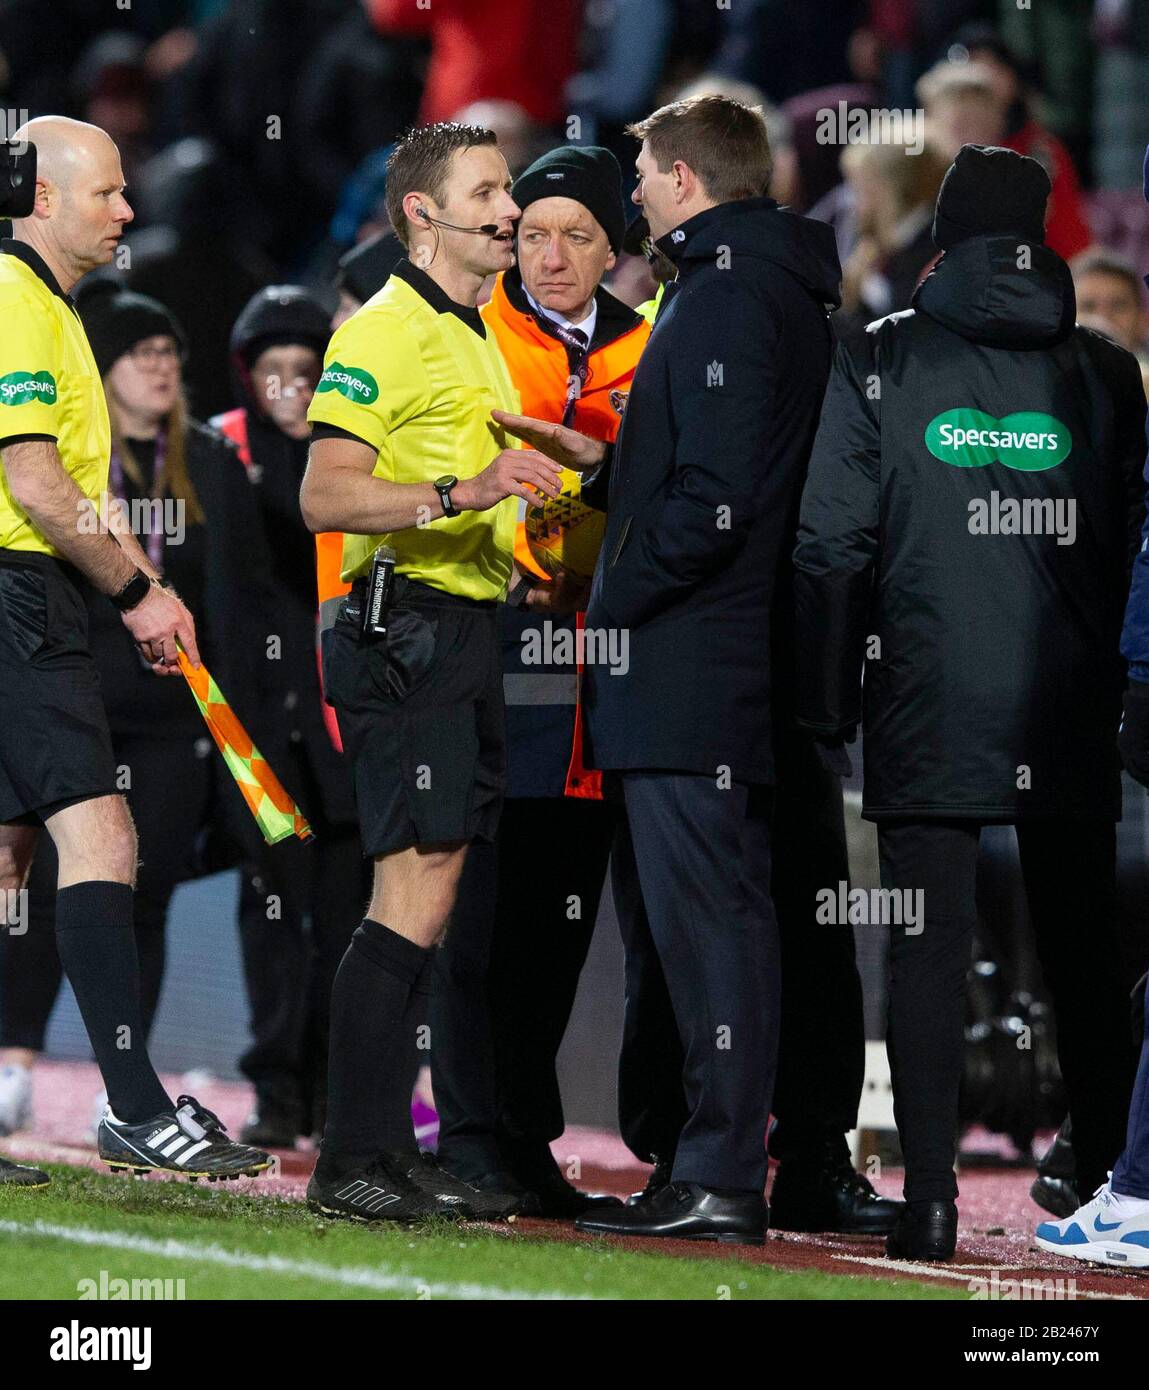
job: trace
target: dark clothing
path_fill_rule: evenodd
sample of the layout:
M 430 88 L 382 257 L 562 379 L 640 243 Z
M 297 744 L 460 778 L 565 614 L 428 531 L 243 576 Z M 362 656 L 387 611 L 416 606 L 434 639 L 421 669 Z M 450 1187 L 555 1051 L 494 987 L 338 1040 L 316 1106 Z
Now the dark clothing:
M 363 853 L 371 857 L 419 845 L 466 843 L 474 838 L 493 839 L 497 827 L 505 774 L 505 744 L 500 657 L 495 628 L 495 605 L 447 593 L 397 575 L 386 637 L 364 637 L 361 628 L 366 580 L 358 580 L 342 604 L 324 652 L 324 685 L 337 714 L 346 752 L 353 772 Z
M 783 1160 L 818 1151 L 828 1138 L 840 1138 L 856 1126 L 865 1066 L 863 1002 L 852 926 L 814 921 L 818 890 L 850 879 L 840 781 L 821 767 L 807 738 L 791 734 L 777 741 L 779 781 L 775 790 L 771 892 L 778 923 L 782 965 L 781 1026 L 778 1067 L 772 1110 L 777 1122 L 770 1138 L 770 1155 Z M 686 1115 L 682 1087 L 682 1051 L 658 955 L 633 935 L 628 948 L 628 981 L 623 1045 L 619 1066 L 620 1131 L 631 1150 L 644 1163 L 673 1156 Z M 613 878 L 616 906 L 620 919 L 633 920 L 641 910 L 641 890 L 622 873 L 624 855 L 618 854 Z
M 1142 981 L 1141 988 L 1144 1028 L 1133 1096 L 1130 1107 L 1125 1148 L 1113 1169 L 1111 1186 L 1115 1192 L 1149 1200 L 1149 992 Z
M 166 917 L 175 888 L 192 875 L 196 836 L 207 821 L 213 801 L 213 760 L 217 754 L 201 723 L 196 737 L 154 739 L 147 733 L 113 735 L 115 765 L 129 770 L 129 784 L 123 789 L 138 835 L 140 860 L 134 898 L 134 926 L 139 969 L 141 1013 L 145 1035 L 150 1035 L 160 997 L 164 975 Z M 27 886 L 29 931 L 17 940 L 0 931 L 0 1046 L 41 1051 L 62 975 L 53 927 L 58 869 L 56 850 L 49 834 L 40 835 Z M 175 677 L 161 680 L 148 671 L 147 676 L 157 684 L 175 683 Z
M 806 485 L 797 550 L 798 716 L 804 726 L 827 739 L 851 734 L 864 710 L 866 817 L 968 817 L 979 822 L 1039 815 L 1120 816 L 1120 788 L 1115 740 L 1124 676 L 1117 644 L 1128 577 L 1143 512 L 1140 471 L 1145 403 L 1136 359 L 1098 334 L 1074 326 L 1075 299 L 1068 269 L 1050 250 L 1033 244 L 1030 269 L 1020 269 L 1017 238 L 978 237 L 959 242 L 924 281 L 910 310 L 871 326 L 869 371 L 859 372 L 839 349 Z M 973 443 L 954 430 L 980 431 Z
M 680 1124 L 674 1153 L 673 1180 L 762 1193 L 766 1177 L 766 1135 L 777 1057 L 779 1009 L 779 942 L 771 891 L 771 790 L 737 784 L 721 790 L 712 776 L 630 771 L 620 778 L 626 811 L 612 856 L 616 906 L 626 951 L 626 998 L 644 994 L 656 1005 L 656 1017 L 628 1014 L 627 1039 L 651 1065 L 648 1073 L 620 1077 L 620 1107 L 640 1116 L 644 1108 L 672 1114 L 676 1088 L 659 1055 L 669 1035 L 668 1011 L 681 1044 L 683 1064 L 676 1076 Z
M 475 1177 L 512 1166 L 514 1149 L 505 1140 L 531 1140 L 544 1145 L 561 1136 L 565 1124 L 555 1065 L 595 926 L 615 824 L 615 807 L 600 801 L 559 796 L 548 798 L 516 798 L 505 801 L 495 844 L 473 844 L 468 851 L 449 931 L 437 957 L 440 985 L 432 1000 L 431 1027 L 435 1099 L 439 1117 L 439 1157 L 451 1171 Z M 557 857 L 538 852 L 541 836 L 561 849 Z M 571 917 L 571 897 L 578 899 L 578 916 Z
M 778 571 L 788 567 L 797 505 L 830 362 L 831 338 L 826 305 L 837 303 L 840 272 L 831 229 L 781 210 L 770 198 L 720 205 L 694 217 L 659 244 L 679 267 L 678 279 L 667 291 L 653 332 L 637 368 L 609 472 L 608 523 L 587 615 L 587 628 L 628 632 L 628 670 L 588 662 L 584 683 L 587 764 L 605 769 L 665 768 L 716 776 L 726 767 L 735 783 L 770 783 L 774 776 L 771 737 L 770 617 Z
M 56 895 L 56 937 L 60 960 L 68 977 L 107 1092 L 109 1106 L 118 1120 L 139 1124 L 169 1108 L 171 1104 L 148 1058 L 138 984 L 138 965 L 133 927 L 133 891 L 130 885 L 104 880 L 91 880 L 60 888 Z
M 42 823 L 43 818 L 70 801 L 116 794 L 116 769 L 97 669 L 89 643 L 84 577 L 69 564 L 36 552 L 0 551 L 0 728 L 0 822 Z
M 255 1088 L 259 1105 L 294 1123 L 300 1135 L 322 1132 L 326 1100 L 331 990 L 336 972 L 357 924 L 356 917 L 370 893 L 370 864 L 362 858 L 355 825 L 327 822 L 303 752 L 296 743 L 275 770 L 302 787 L 303 805 L 318 807 L 311 820 L 316 840 L 306 844 L 296 839 L 257 848 L 242 871 L 239 904 L 240 935 L 249 1007 L 250 1044 L 239 1059 L 239 1067 Z
M 974 892 L 980 824 L 967 820 L 887 820 L 879 824 L 882 886 L 922 891 L 925 917 L 913 934 L 898 926 L 891 927 L 888 1041 L 898 1129 L 906 1162 L 905 1197 L 912 1201 L 946 1200 L 956 1195 L 955 1162 L 966 984 L 977 917 Z M 1107 819 L 1020 820 L 1017 827 L 1019 853 L 1038 954 L 1056 1012 L 1059 1062 L 1069 1099 L 1079 1190 L 1083 1197 L 1102 1184 L 1123 1142 L 1132 1071 L 1132 1057 L 1116 927 L 1115 829 Z M 1083 968 L 1082 953 L 1087 944 L 1089 968 Z

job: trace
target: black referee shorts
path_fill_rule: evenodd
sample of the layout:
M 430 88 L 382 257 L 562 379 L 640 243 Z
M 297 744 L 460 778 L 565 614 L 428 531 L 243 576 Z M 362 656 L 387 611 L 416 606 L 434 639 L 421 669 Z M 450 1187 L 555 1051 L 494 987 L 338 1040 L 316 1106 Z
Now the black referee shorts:
M 88 647 L 87 606 L 78 585 L 85 582 L 75 569 L 46 555 L 0 550 L 0 823 L 37 823 L 65 804 L 116 793 L 116 765 L 95 662 Z
M 386 637 L 364 639 L 360 630 L 365 581 L 358 581 L 340 607 L 337 621 L 324 642 L 324 676 L 327 699 L 335 708 L 346 755 L 351 765 L 364 854 L 371 857 L 419 845 L 437 845 L 495 838 L 505 779 L 505 740 L 501 658 L 495 624 L 495 605 L 455 596 L 398 576 Z

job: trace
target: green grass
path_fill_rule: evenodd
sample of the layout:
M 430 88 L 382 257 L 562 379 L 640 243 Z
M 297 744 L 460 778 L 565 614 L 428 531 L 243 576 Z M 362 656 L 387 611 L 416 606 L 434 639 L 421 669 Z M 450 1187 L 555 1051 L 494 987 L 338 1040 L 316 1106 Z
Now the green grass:
M 52 1168 L 52 1187 L 34 1192 L 0 1188 L 0 1299 L 76 1299 L 80 1280 L 119 1279 L 183 1279 L 186 1299 L 429 1299 L 528 1295 L 612 1299 L 952 1299 L 967 1296 L 956 1288 L 874 1278 L 786 1272 L 719 1258 L 684 1259 L 622 1250 L 604 1242 L 554 1242 L 515 1232 L 514 1227 L 360 1227 L 327 1222 L 311 1215 L 300 1202 L 168 1182 L 139 1181 L 66 1168 Z M 270 1268 L 233 1267 L 233 1256 L 251 1263 L 267 1260 Z M 117 1247 L 115 1242 L 144 1243 L 145 1249 Z M 28 1230 L 34 1223 L 70 1231 Z

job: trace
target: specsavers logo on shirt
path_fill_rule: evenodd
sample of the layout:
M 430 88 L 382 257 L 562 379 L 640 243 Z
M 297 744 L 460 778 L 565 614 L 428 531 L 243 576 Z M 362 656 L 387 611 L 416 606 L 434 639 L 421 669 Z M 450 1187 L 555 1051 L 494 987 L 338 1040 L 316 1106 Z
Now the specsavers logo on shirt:
M 1016 412 L 998 420 L 986 413 L 968 408 L 958 408 L 939 414 L 927 426 L 924 437 L 925 445 L 936 458 L 955 467 L 978 468 L 999 461 L 1008 468 L 1030 472 L 1046 470 L 1061 463 L 1072 450 L 1073 442 L 1069 429 L 1051 415 L 1037 412 Z
M 57 388 L 55 379 L 50 372 L 44 371 L 35 373 L 24 371 L 15 371 L 0 377 L 0 405 L 16 406 L 34 401 L 54 406 L 57 402 Z
M 322 374 L 317 389 L 318 394 L 335 391 L 353 402 L 366 405 L 374 402 L 378 397 L 379 392 L 376 380 L 370 373 L 361 368 L 347 367 L 337 362 L 333 362 Z

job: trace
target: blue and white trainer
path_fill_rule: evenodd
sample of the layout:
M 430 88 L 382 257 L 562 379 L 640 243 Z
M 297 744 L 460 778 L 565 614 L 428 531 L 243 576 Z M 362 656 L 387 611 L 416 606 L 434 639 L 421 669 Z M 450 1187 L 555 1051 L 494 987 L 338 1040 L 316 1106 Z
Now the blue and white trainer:
M 99 1125 L 97 1140 L 100 1158 L 114 1170 L 127 1170 L 139 1175 L 152 1171 L 162 1171 L 195 1179 L 224 1180 L 257 1175 L 272 1166 L 267 1152 L 229 1140 L 221 1120 L 190 1096 L 180 1095 L 174 1108 L 137 1125 L 119 1121 L 108 1106 Z
M 1149 1201 L 1114 1193 L 1107 1182 L 1094 1193 L 1094 1198 L 1063 1220 L 1042 1222 L 1036 1229 L 1036 1244 L 1047 1252 L 1105 1265 L 1143 1268 L 1149 1266 Z

